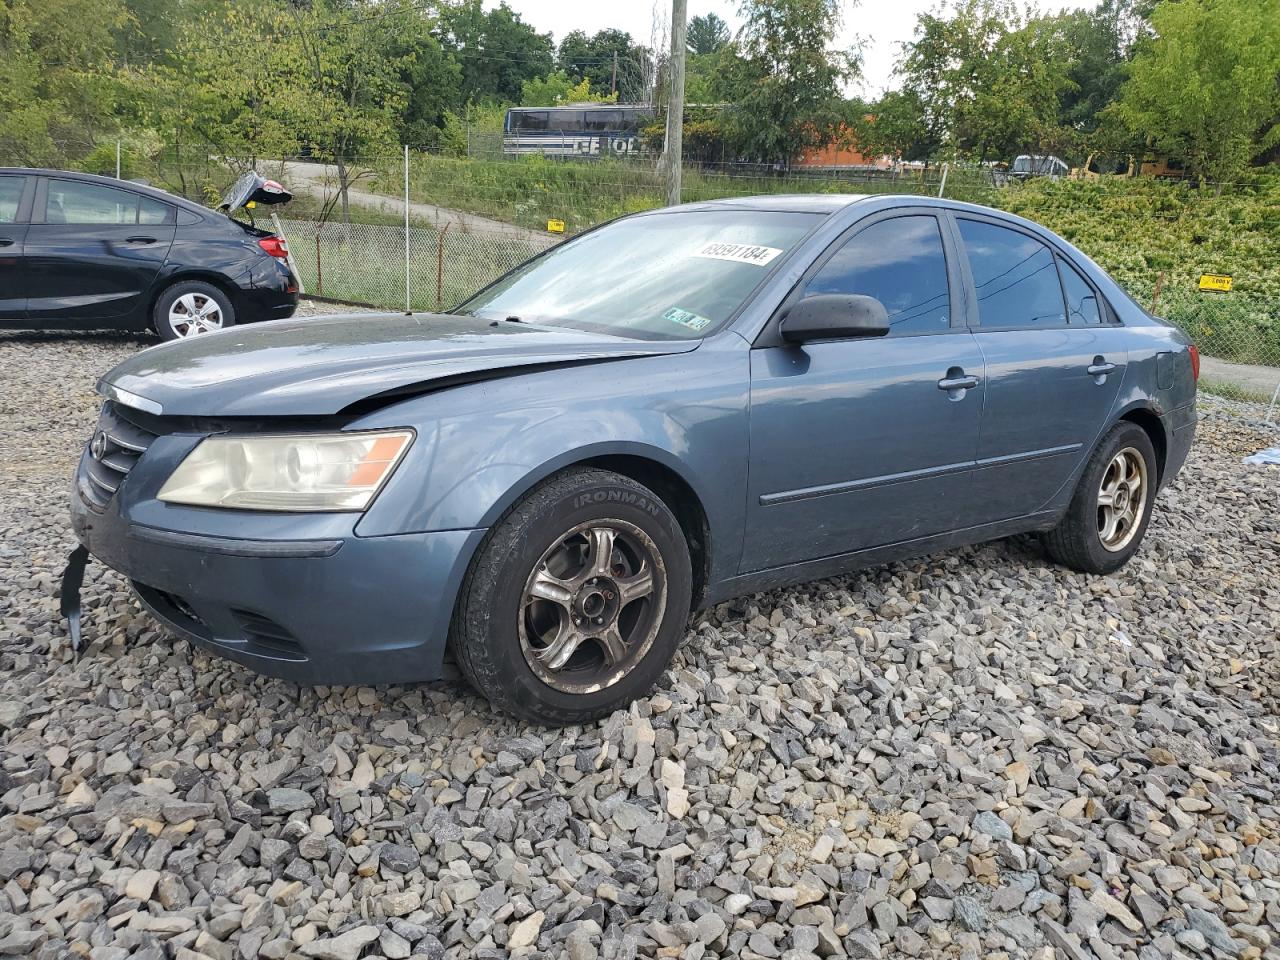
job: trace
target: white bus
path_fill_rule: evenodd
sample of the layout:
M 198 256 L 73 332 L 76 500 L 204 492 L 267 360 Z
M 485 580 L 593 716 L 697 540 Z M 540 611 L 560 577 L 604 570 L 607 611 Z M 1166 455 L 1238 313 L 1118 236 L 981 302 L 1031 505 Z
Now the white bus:
M 507 111 L 504 124 L 503 151 L 508 155 L 533 153 L 555 156 L 589 157 L 636 154 L 642 149 L 639 138 L 639 130 L 650 121 L 653 111 L 645 104 L 576 104 L 562 107 L 513 107 Z

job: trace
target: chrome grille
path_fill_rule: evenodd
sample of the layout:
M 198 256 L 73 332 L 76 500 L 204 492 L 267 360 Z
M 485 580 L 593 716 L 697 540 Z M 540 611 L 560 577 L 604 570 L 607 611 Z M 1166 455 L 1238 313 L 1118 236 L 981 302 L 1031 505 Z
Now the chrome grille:
M 83 456 L 77 482 L 81 494 L 92 507 L 101 510 L 105 508 L 137 461 L 158 435 L 140 426 L 121 406 L 109 401 L 104 404 L 96 427 Z

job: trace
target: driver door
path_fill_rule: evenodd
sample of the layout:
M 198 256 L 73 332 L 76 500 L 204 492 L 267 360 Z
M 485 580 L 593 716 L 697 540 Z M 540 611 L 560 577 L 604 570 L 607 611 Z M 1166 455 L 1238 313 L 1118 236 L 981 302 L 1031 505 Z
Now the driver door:
M 959 271 L 945 222 L 924 208 L 893 211 L 856 225 L 816 262 L 791 297 L 828 293 L 873 295 L 885 305 L 892 330 L 887 337 L 788 344 L 769 327 L 751 354 L 751 398 L 747 525 L 741 568 L 742 574 L 927 537 L 964 526 L 973 494 L 973 476 L 985 390 L 985 367 L 981 352 L 965 324 Z

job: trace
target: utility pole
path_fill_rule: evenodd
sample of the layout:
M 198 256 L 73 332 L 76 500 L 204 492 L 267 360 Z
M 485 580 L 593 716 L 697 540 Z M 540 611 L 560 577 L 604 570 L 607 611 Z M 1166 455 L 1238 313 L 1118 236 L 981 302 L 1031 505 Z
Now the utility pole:
M 611 94 L 616 94 L 617 90 L 617 78 L 618 54 L 616 50 L 613 53 L 612 79 L 611 82 Z
M 669 94 L 663 160 L 665 167 L 668 205 L 677 205 L 681 202 L 682 138 L 685 75 L 687 12 L 687 0 L 672 0 L 672 11 Z

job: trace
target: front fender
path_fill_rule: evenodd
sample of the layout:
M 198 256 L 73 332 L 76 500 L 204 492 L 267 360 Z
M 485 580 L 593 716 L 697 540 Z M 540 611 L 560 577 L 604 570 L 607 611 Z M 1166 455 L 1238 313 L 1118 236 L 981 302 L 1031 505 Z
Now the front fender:
M 419 436 L 401 466 L 355 529 L 359 537 L 490 527 L 513 503 L 548 476 L 575 463 L 611 456 L 637 456 L 677 473 L 698 496 L 712 532 L 711 578 L 730 575 L 741 547 L 746 495 L 748 374 L 746 345 L 734 336 L 685 354 L 628 359 L 595 365 L 512 375 L 498 380 L 464 385 L 397 403 L 359 420 L 351 429 L 412 426 Z

